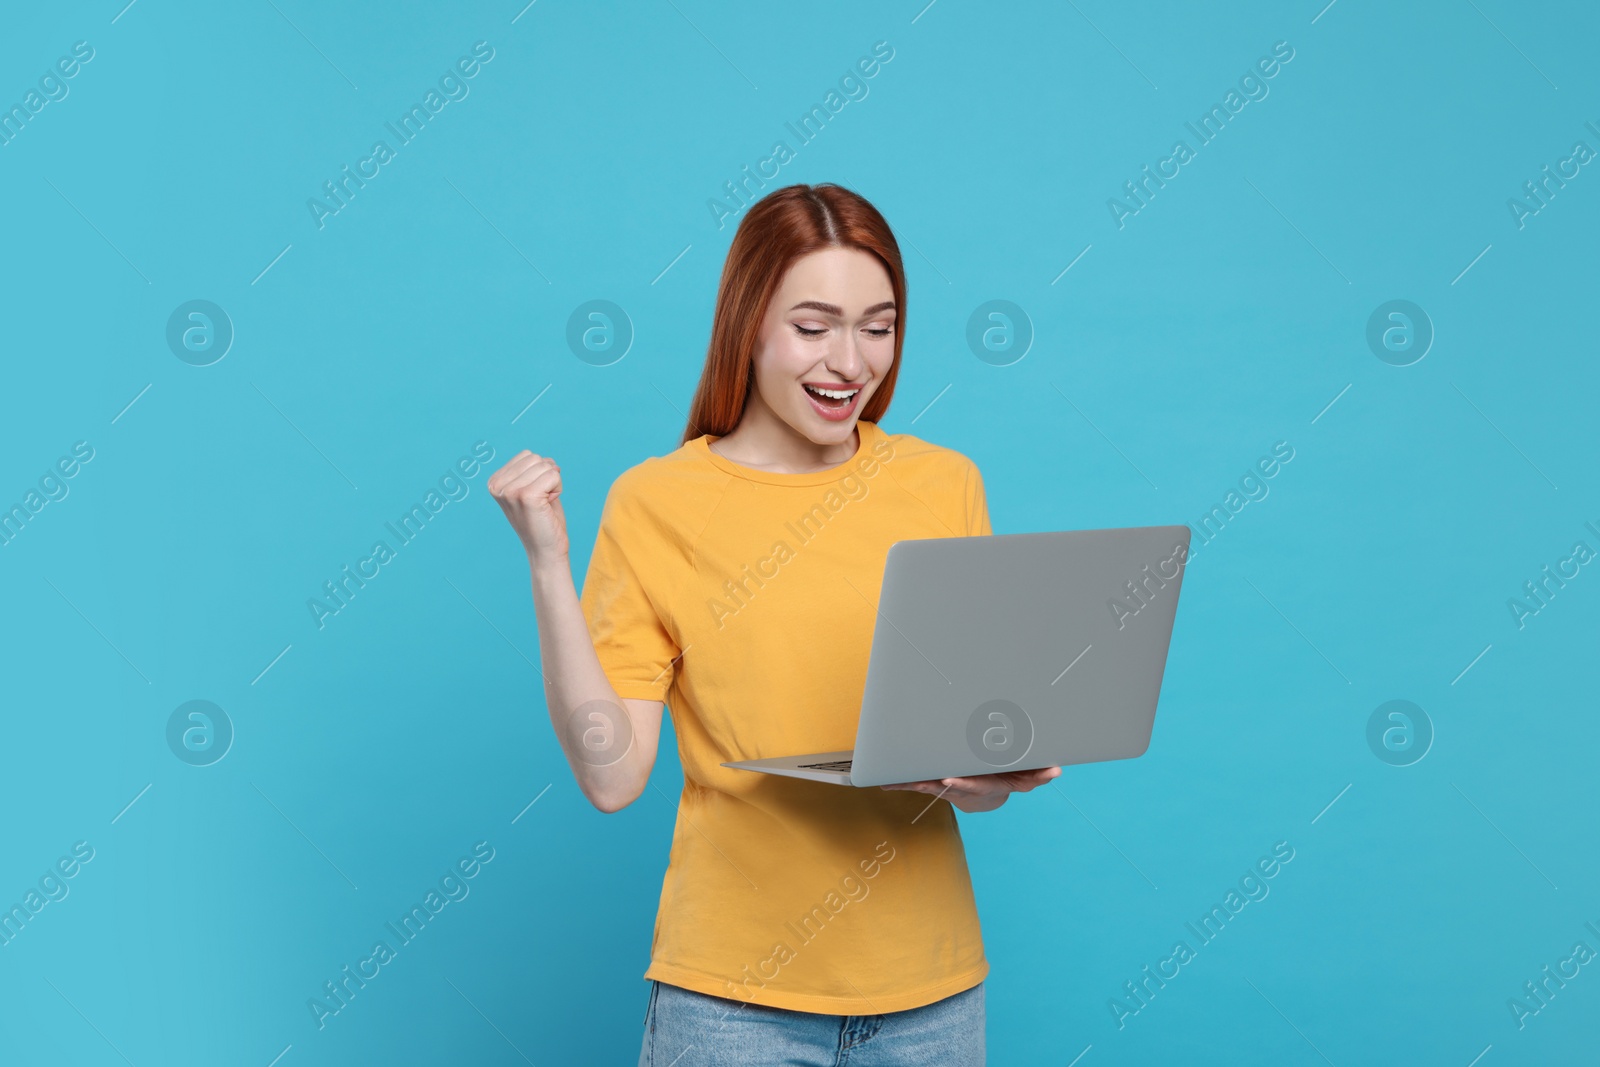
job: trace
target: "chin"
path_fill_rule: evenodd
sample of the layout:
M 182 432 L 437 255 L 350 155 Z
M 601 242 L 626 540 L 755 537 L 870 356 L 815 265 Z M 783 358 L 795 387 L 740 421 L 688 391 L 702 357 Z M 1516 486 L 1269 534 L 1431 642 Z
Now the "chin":
M 859 411 L 852 412 L 846 417 L 837 421 L 824 418 L 808 408 L 795 412 L 789 422 L 790 426 L 813 443 L 819 445 L 837 445 L 849 442 L 858 425 Z
M 836 445 L 849 442 L 856 428 L 857 418 L 851 417 L 848 421 L 841 423 L 823 423 L 819 425 L 819 420 L 807 417 L 802 433 L 812 442 L 819 445 Z

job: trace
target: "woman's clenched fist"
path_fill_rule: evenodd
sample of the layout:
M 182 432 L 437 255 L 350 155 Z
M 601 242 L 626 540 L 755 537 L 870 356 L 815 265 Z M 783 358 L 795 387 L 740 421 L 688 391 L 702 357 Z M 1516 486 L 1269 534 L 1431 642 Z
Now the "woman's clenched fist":
M 487 488 L 504 512 L 523 544 L 531 563 L 565 560 L 569 546 L 560 495 L 562 486 L 560 468 L 552 459 L 525 450 L 518 453 L 488 479 Z

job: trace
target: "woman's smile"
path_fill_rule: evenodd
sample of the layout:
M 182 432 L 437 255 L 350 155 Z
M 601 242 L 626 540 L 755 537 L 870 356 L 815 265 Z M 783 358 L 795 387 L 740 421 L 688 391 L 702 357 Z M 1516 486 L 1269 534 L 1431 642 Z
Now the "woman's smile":
M 852 418 L 864 391 L 864 384 L 848 383 L 800 382 L 801 387 L 813 409 L 819 416 L 831 422 L 842 422 Z

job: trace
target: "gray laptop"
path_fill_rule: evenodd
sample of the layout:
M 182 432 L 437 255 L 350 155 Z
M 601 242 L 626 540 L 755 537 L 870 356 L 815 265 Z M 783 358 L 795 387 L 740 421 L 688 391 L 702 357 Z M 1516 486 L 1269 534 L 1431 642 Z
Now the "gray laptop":
M 888 552 L 854 749 L 723 763 L 726 767 L 861 787 L 1130 758 L 1144 754 L 1150 740 L 1190 538 L 1187 525 L 908 540 L 894 543 Z

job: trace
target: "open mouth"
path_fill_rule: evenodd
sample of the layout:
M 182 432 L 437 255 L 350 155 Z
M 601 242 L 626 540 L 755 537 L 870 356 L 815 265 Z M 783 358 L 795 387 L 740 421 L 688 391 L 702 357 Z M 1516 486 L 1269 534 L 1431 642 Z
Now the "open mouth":
M 862 391 L 861 386 L 847 385 L 836 387 L 817 386 L 801 383 L 814 409 L 824 418 L 834 421 L 838 421 L 848 418 L 853 412 Z

